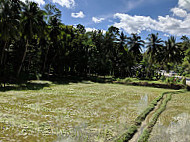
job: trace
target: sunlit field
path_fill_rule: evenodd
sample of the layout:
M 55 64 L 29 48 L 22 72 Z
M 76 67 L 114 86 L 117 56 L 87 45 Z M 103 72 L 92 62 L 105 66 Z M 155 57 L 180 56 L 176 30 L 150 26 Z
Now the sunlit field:
M 149 140 L 149 141 L 154 142 L 189 142 L 190 140 L 190 92 L 186 92 L 186 93 L 179 94 L 175 94 L 172 96 L 172 100 L 168 103 L 166 111 L 165 111 L 161 114 L 157 123 L 154 128 L 151 136 Z
M 12 90 L 4 92 L 0 92 L 0 130 L 1 128 L 0 139 L 3 141 L 73 141 L 112 141 L 115 137 L 124 132 L 134 120 L 147 106 L 151 101 L 161 93 L 168 90 L 152 88 L 144 87 L 137 87 L 114 84 L 102 84 L 90 82 L 63 84 L 61 85 L 49 83 L 49 85 L 47 85 L 42 88 L 32 88 L 35 90 L 15 91 Z M 34 82 L 42 85 L 46 82 Z

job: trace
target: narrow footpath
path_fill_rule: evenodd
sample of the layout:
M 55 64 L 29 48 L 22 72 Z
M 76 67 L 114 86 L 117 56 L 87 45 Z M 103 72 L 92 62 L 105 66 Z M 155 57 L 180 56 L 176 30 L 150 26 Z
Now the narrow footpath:
M 156 107 L 155 107 L 153 111 L 151 111 L 144 121 L 142 123 L 140 127 L 140 129 L 139 127 L 137 131 L 131 140 L 128 141 L 131 142 L 138 142 L 139 139 L 142 134 L 148 123 L 150 123 L 152 116 L 160 107 L 160 105 L 161 105 L 163 100 L 166 96 L 165 94 L 162 99 L 158 102 Z
M 166 92 L 157 97 L 156 99 L 152 101 L 148 107 L 143 113 L 139 115 L 135 121 L 134 125 L 133 125 L 123 134 L 114 141 L 116 142 L 147 142 L 149 137 L 151 133 L 153 128 L 162 112 L 166 109 L 167 104 L 171 99 L 173 94 L 184 93 L 183 91 L 172 91 L 170 92 Z

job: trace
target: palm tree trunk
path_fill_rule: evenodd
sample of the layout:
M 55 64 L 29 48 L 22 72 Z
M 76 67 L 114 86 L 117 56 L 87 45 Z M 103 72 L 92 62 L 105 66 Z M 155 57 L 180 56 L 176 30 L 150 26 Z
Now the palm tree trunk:
M 17 73 L 17 77 L 19 77 L 22 67 L 23 64 L 25 60 L 27 51 L 28 49 L 28 44 L 29 46 L 28 40 L 27 40 L 25 49 L 22 60 Z
M 46 65 L 48 53 L 49 53 L 49 48 L 48 46 L 47 52 L 45 56 L 44 64 L 43 65 L 42 74 L 46 73 L 45 72 Z
M 57 53 L 56 53 L 52 60 L 52 61 L 49 66 L 48 73 L 48 79 L 50 74 L 51 73 L 51 69 L 52 65 L 53 64 L 55 59 L 57 55 Z
M 1 66 L 3 64 L 4 54 L 7 43 L 7 41 L 6 41 L 3 48 L 2 52 L 1 61 Z

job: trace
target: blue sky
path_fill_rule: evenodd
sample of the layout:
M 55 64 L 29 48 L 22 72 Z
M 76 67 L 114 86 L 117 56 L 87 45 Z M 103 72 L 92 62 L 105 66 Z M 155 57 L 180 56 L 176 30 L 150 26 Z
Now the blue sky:
M 45 3 L 52 3 L 56 5 L 62 12 L 62 22 L 67 25 L 71 25 L 82 24 L 89 30 L 97 29 L 106 30 L 112 25 L 118 27 L 122 31 L 124 31 L 128 35 L 131 33 L 137 33 L 141 35 L 144 40 L 150 33 L 159 33 L 160 37 L 166 39 L 170 35 L 175 35 L 179 40 L 182 35 L 190 35 L 190 0 L 31 0 L 38 2 L 42 8 Z

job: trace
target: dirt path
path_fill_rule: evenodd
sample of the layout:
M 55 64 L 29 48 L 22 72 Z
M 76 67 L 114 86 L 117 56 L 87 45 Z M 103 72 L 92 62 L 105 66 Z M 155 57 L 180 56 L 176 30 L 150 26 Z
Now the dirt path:
M 143 131 L 147 125 L 150 121 L 152 116 L 156 110 L 160 108 L 160 104 L 161 105 L 163 100 L 164 100 L 166 95 L 165 94 L 161 100 L 160 100 L 156 106 L 153 111 L 151 111 L 144 121 L 142 123 L 140 127 L 131 140 L 128 141 L 131 142 L 138 142 L 138 140 L 142 134 L 143 132 Z
M 154 108 L 153 106 L 149 107 L 145 110 L 146 114 L 146 117 L 143 112 L 142 115 L 139 116 L 137 120 L 135 120 L 135 124 L 130 127 L 127 131 L 127 132 L 123 134 L 118 138 L 116 138 L 116 142 L 120 141 L 121 142 L 135 142 L 142 141 L 140 142 L 148 141 L 148 139 L 151 133 L 153 128 L 162 112 L 166 109 L 167 104 L 171 99 L 173 94 L 183 93 L 183 91 L 169 91 L 171 92 L 166 92 L 162 93 L 162 96 L 160 96 L 153 101 Z M 155 102 L 156 100 L 156 104 Z M 148 114 L 147 112 L 148 110 Z M 151 108 L 153 109 L 150 109 Z

